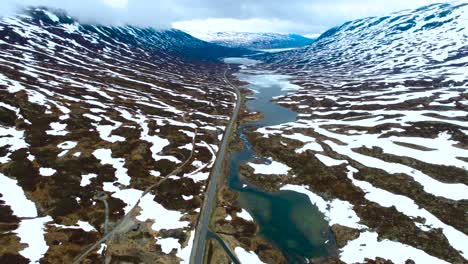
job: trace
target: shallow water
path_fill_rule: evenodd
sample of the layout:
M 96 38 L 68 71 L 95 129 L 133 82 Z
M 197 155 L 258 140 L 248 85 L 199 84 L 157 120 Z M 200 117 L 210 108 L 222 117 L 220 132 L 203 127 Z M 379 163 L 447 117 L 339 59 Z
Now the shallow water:
M 264 116 L 261 120 L 240 125 L 237 132 L 243 143 L 244 149 L 233 154 L 230 161 L 230 189 L 239 192 L 241 206 L 249 212 L 260 227 L 261 235 L 281 249 L 290 263 L 305 263 L 308 258 L 328 256 L 328 248 L 325 242 L 329 238 L 325 235 L 329 228 L 324 216 L 314 204 L 313 206 L 306 195 L 290 191 L 282 191 L 275 193 L 266 193 L 247 183 L 243 182 L 239 174 L 239 165 L 260 157 L 257 157 L 245 135 L 244 130 L 251 127 L 261 127 L 278 125 L 296 120 L 297 113 L 276 104 L 270 101 L 273 97 L 282 95 L 295 87 L 286 80 L 284 76 L 264 74 L 259 75 L 240 73 L 237 78 L 250 84 L 246 87 L 256 92 L 253 99 L 247 101 L 247 108 L 253 112 L 262 112 Z

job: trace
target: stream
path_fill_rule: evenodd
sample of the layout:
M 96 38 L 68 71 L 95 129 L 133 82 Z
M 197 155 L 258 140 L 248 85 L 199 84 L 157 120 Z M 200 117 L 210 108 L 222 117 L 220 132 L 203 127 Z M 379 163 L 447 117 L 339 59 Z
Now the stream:
M 265 192 L 243 180 L 239 172 L 239 166 L 254 160 L 259 160 L 267 164 L 271 161 L 257 156 L 243 131 L 247 129 L 278 125 L 296 120 L 297 113 L 270 101 L 273 97 L 283 95 L 290 89 L 295 89 L 294 85 L 290 83 L 285 76 L 273 75 L 267 73 L 242 70 L 237 76 L 242 81 L 249 83 L 246 87 L 256 93 L 245 103 L 249 111 L 263 113 L 263 117 L 259 120 L 241 124 L 236 131 L 237 135 L 241 140 L 243 145 L 243 150 L 232 154 L 230 158 L 229 186 L 231 190 L 239 193 L 239 200 L 241 207 L 248 211 L 260 228 L 260 235 L 266 239 L 283 252 L 289 263 L 309 263 L 308 259 L 329 256 L 329 251 L 326 242 L 329 238 L 325 235 L 329 229 L 328 224 L 323 215 L 316 206 L 312 204 L 306 195 L 291 191 L 281 191 L 274 193 Z M 235 63 L 242 64 L 242 60 L 237 61 L 233 59 L 227 63 Z

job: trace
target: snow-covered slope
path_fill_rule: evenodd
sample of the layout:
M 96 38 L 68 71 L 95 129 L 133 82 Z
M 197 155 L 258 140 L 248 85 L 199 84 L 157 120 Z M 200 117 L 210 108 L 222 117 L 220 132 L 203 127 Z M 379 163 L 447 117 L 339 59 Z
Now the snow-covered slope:
M 221 45 L 230 47 L 243 48 L 255 49 L 259 50 L 264 49 L 277 49 L 294 48 L 306 46 L 314 42 L 315 40 L 294 34 L 261 33 L 224 32 L 209 32 L 207 33 L 190 33 L 200 39 Z
M 340 85 L 341 81 L 347 81 L 351 80 L 362 81 L 401 82 L 409 79 L 418 80 L 451 81 L 460 85 L 468 79 L 468 72 L 466 68 L 468 64 L 468 4 L 463 1 L 459 1 L 449 4 L 435 4 L 414 10 L 410 10 L 394 13 L 388 16 L 367 18 L 345 23 L 324 33 L 315 43 L 303 49 L 279 55 L 270 61 L 275 63 L 296 75 L 303 75 L 317 83 L 333 83 Z
M 84 25 L 63 14 L 58 15 L 42 9 L 34 9 L 23 15 L 0 18 L 0 218 L 1 244 L 0 263 L 34 263 L 40 261 L 46 263 L 68 263 L 104 236 L 105 208 L 101 200 L 106 197 L 110 208 L 109 229 L 119 231 L 85 257 L 85 262 L 100 263 L 102 249 L 107 247 L 106 256 L 116 262 L 154 263 L 159 261 L 174 263 L 183 260 L 188 261 L 193 233 L 203 197 L 203 190 L 216 154 L 218 142 L 234 106 L 235 94 L 222 78 L 226 66 L 213 60 L 219 56 L 239 55 L 239 50 L 218 46 L 198 40 L 180 31 L 157 31 L 147 28 Z M 173 175 L 166 176 L 190 157 L 188 163 Z M 119 228 L 113 229 L 126 213 L 131 213 Z M 144 191 L 155 183 L 154 188 Z
M 292 177 L 281 177 L 278 189 L 298 191 L 307 195 L 327 217 L 336 238 L 339 259 L 346 263 L 468 263 L 468 232 L 466 219 L 468 208 L 468 5 L 464 0 L 448 4 L 438 4 L 395 13 L 379 18 L 367 18 L 349 22 L 328 31 L 309 47 L 293 51 L 256 56 L 266 62 L 247 68 L 247 72 L 271 70 L 267 74 L 280 73 L 291 78 L 298 89 L 288 91 L 286 95 L 273 98 L 277 103 L 298 113 L 297 121 L 260 129 L 247 136 L 255 151 L 287 166 Z M 267 255 L 258 249 L 254 251 L 261 257 Z M 253 182 L 265 179 L 257 176 L 251 178 Z M 245 248 L 252 251 L 255 247 Z
M 148 51 L 170 53 L 186 57 L 203 58 L 210 58 L 215 59 L 221 56 L 233 56 L 245 54 L 245 50 L 237 49 L 230 49 L 194 38 L 188 34 L 178 30 L 158 30 L 151 28 L 139 28 L 131 26 L 115 27 L 108 27 L 96 25 L 90 25 L 80 24 L 72 18 L 59 11 L 50 12 L 43 10 L 31 10 L 24 11 L 31 15 L 23 15 L 16 18 L 11 17 L 2 19 L 4 24 L 14 26 L 11 29 L 21 37 L 26 38 L 39 34 L 39 37 L 55 37 L 59 36 L 68 37 L 73 37 L 77 43 L 91 49 L 100 49 L 104 48 L 106 44 L 123 45 L 127 48 L 143 48 Z M 25 44 L 24 39 L 18 39 L 18 44 Z M 44 31 L 52 31 L 48 33 L 39 32 Z

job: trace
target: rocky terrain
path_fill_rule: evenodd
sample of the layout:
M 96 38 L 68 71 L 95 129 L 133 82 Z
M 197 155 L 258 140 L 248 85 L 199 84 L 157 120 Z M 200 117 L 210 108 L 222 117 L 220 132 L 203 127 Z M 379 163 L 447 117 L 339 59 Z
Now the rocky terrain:
M 283 49 L 303 47 L 312 44 L 315 40 L 300 35 L 294 34 L 261 33 L 233 32 L 210 32 L 206 33 L 188 32 L 200 39 L 213 43 L 229 47 L 238 48 L 245 48 L 257 50 L 279 49 Z
M 468 4 L 459 1 L 449 4 L 438 4 L 391 14 L 384 17 L 367 18 L 346 23 L 325 33 L 313 44 L 303 49 L 257 57 L 265 63 L 247 67 L 260 73 L 289 75 L 296 88 L 274 99 L 277 103 L 298 113 L 297 121 L 275 126 L 250 130 L 248 137 L 258 155 L 271 160 L 265 164 L 255 161 L 242 166 L 241 175 L 250 183 L 272 193 L 288 190 L 303 193 L 324 215 L 335 237 L 338 250 L 337 255 L 315 261 L 330 263 L 466 263 L 468 259 L 468 71 Z M 262 238 L 258 230 L 251 226 L 253 219 L 241 220 L 229 212 L 231 207 L 237 212 L 241 210 L 233 192 L 225 191 L 220 212 L 228 211 L 228 218 L 224 214 L 218 218 L 217 228 L 229 227 L 237 231 L 238 236 L 230 236 L 232 247 L 241 247 L 252 256 L 252 263 L 283 263 L 282 257 L 271 260 L 271 246 L 258 245 Z
M 0 244 L 0 263 L 70 263 L 74 260 L 81 260 L 85 263 L 98 263 L 102 257 L 113 263 L 188 263 L 194 231 L 207 181 L 225 125 L 228 121 L 235 102 L 235 94 L 222 78 L 226 66 L 216 61 L 216 57 L 243 54 L 242 50 L 226 48 L 201 41 L 177 30 L 158 31 L 148 28 L 85 25 L 58 11 L 52 12 L 42 8 L 25 10 L 24 14 L 0 18 Z

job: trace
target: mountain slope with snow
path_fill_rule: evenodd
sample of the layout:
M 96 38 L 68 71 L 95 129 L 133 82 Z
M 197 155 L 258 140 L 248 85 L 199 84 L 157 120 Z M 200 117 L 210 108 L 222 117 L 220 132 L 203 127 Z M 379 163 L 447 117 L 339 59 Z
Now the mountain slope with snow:
M 212 32 L 210 33 L 192 33 L 195 37 L 213 43 L 229 47 L 240 48 L 245 48 L 258 50 L 267 49 L 281 49 L 302 47 L 309 45 L 314 42 L 314 39 L 307 38 L 300 35 L 292 34 L 263 33 L 226 32 Z
M 411 79 L 441 81 L 451 82 L 460 85 L 468 80 L 468 72 L 466 68 L 468 64 L 468 4 L 460 1 L 449 4 L 435 4 L 414 10 L 410 10 L 394 13 L 388 16 L 367 18 L 345 23 L 322 34 L 315 43 L 303 49 L 279 55 L 268 61 L 276 63 L 295 75 L 304 75 L 318 83 L 335 83 L 339 86 L 341 81 L 348 81 L 352 80 L 361 81 L 400 82 Z
M 182 55 L 186 57 L 216 59 L 222 56 L 236 56 L 247 53 L 241 49 L 231 49 L 203 41 L 195 38 L 179 30 L 158 30 L 151 28 L 138 28 L 133 26 L 111 27 L 81 24 L 60 11 L 49 12 L 44 9 L 31 9 L 26 11 L 29 15 L 23 15 L 18 17 L 21 19 L 13 18 L 3 18 L 4 23 L 12 26 L 16 25 L 19 29 L 11 29 L 21 37 L 27 37 L 32 36 L 31 34 L 38 33 L 39 28 L 45 28 L 53 33 L 67 37 L 75 37 L 75 41 L 78 43 L 94 49 L 101 49 L 107 44 L 124 44 L 129 48 L 142 48 L 156 52 L 172 53 L 174 55 Z M 25 28 L 30 25 L 32 25 L 30 29 Z M 63 32 L 58 32 L 59 27 Z M 22 41 L 17 44 L 24 44 Z
M 276 178 L 272 175 L 252 175 L 249 180 L 262 187 L 262 179 L 276 179 L 266 185 L 271 191 L 271 184 L 275 184 L 277 190 L 290 190 L 306 194 L 325 216 L 336 238 L 337 258 L 346 263 L 468 263 L 468 231 L 466 219 L 468 210 L 468 2 L 456 1 L 448 4 L 435 4 L 417 9 L 398 12 L 382 17 L 366 18 L 349 22 L 328 31 L 310 46 L 292 51 L 254 56 L 265 63 L 247 67 L 246 71 L 281 75 L 290 78 L 297 88 L 272 99 L 280 105 L 298 113 L 297 121 L 261 128 L 247 135 L 255 152 L 287 166 L 292 177 Z M 264 262 L 265 251 L 256 248 L 255 252 Z M 248 244 L 246 250 L 253 251 L 255 247 Z
M 99 263 L 104 248 L 107 259 L 117 262 L 124 261 L 144 263 L 188 261 L 193 234 L 210 170 L 216 156 L 217 146 L 234 107 L 235 93 L 222 79 L 226 65 L 216 61 L 218 56 L 242 55 L 242 50 L 223 47 L 201 41 L 179 31 L 158 31 L 147 28 L 83 25 L 64 14 L 43 9 L 31 9 L 23 15 L 0 18 L 0 223 L 2 251 L 0 255 L 0 263 L 69 263 L 106 234 L 104 199 L 109 205 L 109 231 L 116 232 L 108 240 L 98 244 L 85 258 L 84 262 Z M 114 229 L 126 213 L 128 217 L 119 228 Z

